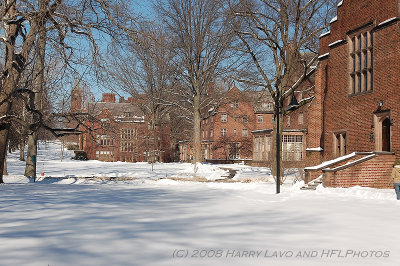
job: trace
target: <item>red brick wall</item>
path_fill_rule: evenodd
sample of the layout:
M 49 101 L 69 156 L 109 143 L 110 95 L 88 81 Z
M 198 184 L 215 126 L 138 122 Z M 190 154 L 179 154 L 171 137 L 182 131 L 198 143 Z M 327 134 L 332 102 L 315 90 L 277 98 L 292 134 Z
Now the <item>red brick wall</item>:
M 115 94 L 111 93 L 103 93 L 102 96 L 102 102 L 109 102 L 114 103 L 116 102 L 116 98 Z
M 228 96 L 230 100 L 238 100 L 238 108 L 232 108 L 230 101 L 219 107 L 215 115 L 207 119 L 203 120 L 201 128 L 202 132 L 202 139 L 203 143 L 211 141 L 213 150 L 211 159 L 226 159 L 228 152 L 228 143 L 233 142 L 240 143 L 241 148 L 240 153 L 240 158 L 252 158 L 252 139 L 253 139 L 251 131 L 256 128 L 257 118 L 254 112 L 253 104 L 241 91 L 234 87 L 230 91 Z M 272 119 L 270 114 L 263 114 L 263 123 L 258 125 L 263 127 L 267 126 L 271 123 Z M 226 137 L 221 137 L 221 129 L 224 128 L 227 130 Z M 221 122 L 221 115 L 227 114 L 227 122 Z M 242 130 L 246 128 L 248 133 L 247 137 L 242 137 Z M 243 122 L 243 116 L 247 116 L 247 122 Z M 210 131 L 213 130 L 213 137 L 210 137 Z M 236 135 L 234 135 L 234 129 L 236 129 Z
M 330 52 L 328 45 L 334 41 L 346 39 L 346 33 L 367 23 L 373 21 L 376 25 L 390 18 L 398 16 L 398 0 L 344 0 L 342 5 L 337 9 L 337 13 L 338 20 L 330 24 L 331 29 L 331 33 L 320 39 L 320 55 Z
M 123 123 L 115 122 L 112 114 L 105 108 L 96 119 L 100 120 L 103 118 L 108 118 L 110 123 L 101 123 L 98 121 L 92 122 L 86 121 L 86 126 L 92 130 L 88 132 L 85 127 L 80 129 L 87 132 L 81 135 L 80 140 L 80 149 L 84 150 L 90 160 L 96 160 L 96 151 L 109 151 L 114 154 L 111 156 L 100 156 L 97 160 L 108 161 L 126 161 L 128 162 L 143 161 L 147 160 L 143 153 L 154 149 L 149 140 L 151 133 L 148 129 L 146 122 L 140 123 Z M 171 155 L 170 126 L 167 124 L 161 124 L 157 129 L 157 134 L 155 134 L 161 138 L 158 141 L 158 147 L 161 151 L 160 158 L 162 162 L 169 162 L 171 159 Z M 97 136 L 102 134 L 108 135 L 113 137 L 113 146 L 102 146 L 97 143 Z M 136 129 L 136 134 L 135 138 L 127 140 L 121 140 L 121 129 Z M 121 151 L 121 141 L 134 142 L 134 147 L 133 151 Z
M 392 187 L 392 184 L 389 184 L 389 181 L 395 157 L 392 155 L 379 155 L 369 160 L 342 170 L 335 172 L 325 172 L 325 176 L 324 185 L 336 187 L 346 187 L 357 186 L 380 188 L 388 188 Z
M 400 83 L 400 30 L 398 22 L 378 28 L 378 24 L 386 20 L 397 16 L 398 8 L 397 0 L 380 1 L 374 0 L 357 1 L 353 0 L 346 0 L 338 9 L 338 21 L 331 23 L 331 33 L 321 39 L 320 55 L 329 52 L 329 57 L 320 62 L 316 80 L 316 100 L 312 107 L 309 119 L 308 147 L 317 146 L 320 129 L 323 130 L 322 142 L 324 159 L 328 160 L 333 158 L 333 133 L 339 131 L 346 131 L 347 153 L 355 151 L 375 151 L 375 139 L 371 143 L 370 136 L 375 132 L 373 120 L 373 113 L 378 109 L 378 101 L 383 101 L 382 109 L 390 111 L 390 116 L 393 122 L 391 129 L 391 151 L 396 153 L 398 158 L 400 154 L 400 95 L 399 91 Z M 373 91 L 357 95 L 349 95 L 348 91 L 350 78 L 349 71 L 349 50 L 347 42 L 333 47 L 327 47 L 332 42 L 345 39 L 348 32 L 371 22 L 373 26 L 373 53 L 374 59 L 373 63 L 374 85 Z M 324 115 L 324 120 L 318 116 L 319 112 Z M 327 77 L 328 82 L 324 84 Z

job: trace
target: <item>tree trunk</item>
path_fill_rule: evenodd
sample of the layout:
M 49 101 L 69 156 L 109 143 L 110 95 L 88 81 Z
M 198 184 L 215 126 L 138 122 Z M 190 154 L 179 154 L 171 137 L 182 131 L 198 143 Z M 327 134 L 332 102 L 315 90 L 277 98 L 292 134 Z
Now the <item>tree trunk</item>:
M 28 177 L 36 177 L 36 172 L 37 152 L 37 134 L 36 132 L 32 132 L 32 133 L 28 135 L 28 146 L 26 162 L 26 166 L 24 175 Z
M 21 161 L 25 161 L 25 140 L 23 138 L 25 137 L 23 137 L 20 143 L 20 153 L 19 160 Z
M 7 168 L 7 161 L 6 163 L 7 159 L 7 156 L 5 156 L 4 161 L 4 167 L 2 171 L 3 175 L 8 175 Z
M 29 33 L 25 37 L 20 51 L 16 54 L 16 42 L 20 29 L 17 24 L 12 24 L 10 23 L 3 28 L 6 46 L 5 60 L 4 61 L 5 63 L 2 70 L 3 74 L 1 80 L 2 87 L 0 91 L 0 102 L 3 102 L 0 106 L 0 117 L 6 117 L 3 121 L 0 122 L 0 183 L 3 183 L 3 175 L 5 155 L 7 150 L 7 145 L 11 121 L 5 119 L 10 113 L 11 107 L 11 101 L 10 96 L 16 91 L 17 85 L 15 81 L 19 80 L 22 72 L 25 68 L 26 59 L 29 55 L 31 49 L 34 44 L 37 31 L 37 26 L 35 22 L 30 25 Z M 8 20 L 12 20 L 17 16 L 16 1 L 7 1 L 8 7 L 5 14 L 3 14 L 3 19 Z
M 8 175 L 6 158 L 5 158 L 4 162 L 3 175 Z
M 44 87 L 43 85 L 44 81 L 44 66 L 46 39 L 46 29 L 43 21 L 39 26 L 39 30 L 38 39 L 36 47 L 37 51 L 37 59 L 34 72 L 34 108 L 37 110 L 42 111 L 42 95 Z M 38 134 L 37 132 L 38 128 L 34 127 L 31 131 L 28 136 L 28 148 L 26 164 L 25 172 L 25 176 L 32 177 L 36 177 L 37 155 L 37 146 Z M 34 120 L 36 119 L 34 113 L 31 118 L 33 123 L 38 122 Z
M 0 183 L 4 183 L 3 179 L 3 175 L 7 150 L 8 136 L 10 127 L 10 123 L 8 122 L 3 122 L 1 123 L 0 124 Z M 0 107 L 0 116 L 2 115 L 6 115 L 9 113 L 10 107 L 10 103 L 6 102 L 1 106 Z M 1 94 L 0 100 L 4 99 L 6 98 L 2 95 Z
M 62 140 L 61 151 L 61 159 L 60 157 L 61 163 L 63 161 L 64 151 L 64 139 Z
M 200 93 L 198 93 L 194 95 L 193 116 L 193 124 L 194 122 L 193 129 L 194 129 L 193 136 L 193 163 L 198 163 L 202 161 L 201 139 L 201 125 L 200 104 Z

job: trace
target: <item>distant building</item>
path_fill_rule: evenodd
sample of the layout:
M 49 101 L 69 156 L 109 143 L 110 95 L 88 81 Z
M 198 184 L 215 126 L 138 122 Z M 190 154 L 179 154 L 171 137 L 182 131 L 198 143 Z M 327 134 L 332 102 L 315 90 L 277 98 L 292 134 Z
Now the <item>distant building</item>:
M 166 162 L 170 161 L 171 150 L 169 136 L 169 126 L 167 122 L 161 123 L 157 126 L 157 134 L 153 135 L 149 129 L 149 125 L 147 117 L 137 104 L 134 103 L 134 99 L 130 98 L 126 100 L 121 97 L 120 102 L 116 102 L 115 94 L 111 93 L 103 93 L 101 102 L 88 102 L 85 110 L 89 115 L 81 129 L 84 133 L 79 136 L 79 147 L 86 152 L 89 159 L 94 159 L 104 161 L 117 161 L 136 162 L 152 160 Z
M 235 85 L 227 94 L 223 103 L 216 109 L 210 109 L 201 123 L 201 129 L 202 149 L 203 159 L 209 161 L 220 161 L 251 160 L 253 155 L 253 138 L 252 133 L 255 129 L 269 127 L 272 123 L 270 111 L 265 111 L 272 107 L 271 102 L 269 98 L 263 99 L 263 94 L 259 92 L 254 92 L 240 91 Z M 180 142 L 180 147 L 181 161 L 190 161 L 192 157 L 191 153 L 192 149 L 190 141 Z M 258 103 L 257 115 L 255 113 L 255 108 Z

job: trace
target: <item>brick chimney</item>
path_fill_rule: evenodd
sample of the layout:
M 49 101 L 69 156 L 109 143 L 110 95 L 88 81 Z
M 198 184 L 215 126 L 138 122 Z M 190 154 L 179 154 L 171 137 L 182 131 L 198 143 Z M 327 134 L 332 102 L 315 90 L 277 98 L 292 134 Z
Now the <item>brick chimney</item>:
M 114 103 L 116 102 L 116 98 L 115 94 L 111 93 L 103 93 L 102 96 L 102 102 L 107 102 Z
M 70 112 L 77 112 L 82 110 L 82 104 L 83 100 L 82 89 L 78 86 L 78 82 L 76 80 L 73 88 L 71 92 L 71 103 Z

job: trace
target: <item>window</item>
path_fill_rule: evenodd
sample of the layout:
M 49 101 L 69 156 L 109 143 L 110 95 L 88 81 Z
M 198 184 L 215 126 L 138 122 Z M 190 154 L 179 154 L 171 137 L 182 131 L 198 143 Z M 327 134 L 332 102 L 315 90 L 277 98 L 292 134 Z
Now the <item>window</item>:
M 301 125 L 302 125 L 304 121 L 304 117 L 302 111 L 300 114 L 299 112 L 298 119 L 298 124 Z
M 244 123 L 247 123 L 248 122 L 248 118 L 247 115 L 244 115 L 242 119 L 243 124 Z
M 236 136 L 237 134 L 237 129 L 234 129 L 233 131 L 233 135 Z
M 208 156 L 208 145 L 202 145 L 202 151 L 203 159 L 209 159 Z
M 248 129 L 242 129 L 242 136 L 244 137 L 248 137 Z
M 283 154 L 282 154 L 284 162 L 285 161 L 301 161 L 303 158 L 303 136 L 301 135 L 284 135 L 283 137 L 282 148 Z
M 221 114 L 221 122 L 226 123 L 227 121 L 227 114 Z
M 269 111 L 273 109 L 273 107 L 272 103 L 268 103 L 264 102 L 263 104 L 262 102 L 262 108 L 265 110 Z
M 136 134 L 136 129 L 121 129 L 120 134 L 121 139 L 134 139 L 134 138 Z
M 229 143 L 229 159 L 239 159 L 240 157 L 240 147 L 239 143 Z
M 259 123 L 263 123 L 263 115 L 257 115 L 257 122 Z
M 365 32 L 350 38 L 351 47 L 350 54 L 350 64 L 351 68 L 350 77 L 350 87 L 349 94 L 356 94 L 364 92 L 373 90 L 373 35 L 369 32 Z
M 97 135 L 97 141 L 99 145 L 106 146 L 113 146 L 113 140 L 112 136 L 106 135 Z
M 239 107 L 239 105 L 238 100 L 233 100 L 235 101 L 232 101 L 230 105 L 232 107 L 230 108 L 235 108 L 235 109 Z
M 338 157 L 346 155 L 347 151 L 346 137 L 346 133 L 342 132 L 338 133 L 334 133 L 333 139 L 334 151 L 336 157 Z
M 134 150 L 134 144 L 135 143 L 131 142 L 122 141 L 120 145 L 120 151 L 123 152 L 133 152 Z
M 271 141 L 271 137 L 269 136 L 259 136 L 254 138 L 254 152 L 253 159 L 257 161 L 264 160 L 268 160 L 270 157 Z
M 210 138 L 214 137 L 213 136 L 213 129 L 211 129 L 210 132 Z
M 227 135 L 227 129 L 225 128 L 221 128 L 221 136 L 223 137 Z
M 112 159 L 113 154 L 114 155 L 113 151 L 96 151 L 96 156 L 99 160 L 99 158 L 102 159 Z
M 289 114 L 287 117 L 287 126 L 290 127 L 291 122 L 291 118 Z

